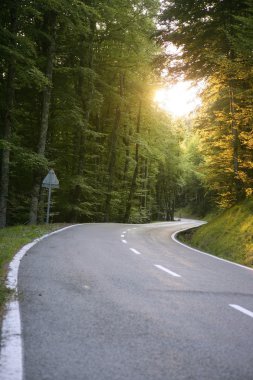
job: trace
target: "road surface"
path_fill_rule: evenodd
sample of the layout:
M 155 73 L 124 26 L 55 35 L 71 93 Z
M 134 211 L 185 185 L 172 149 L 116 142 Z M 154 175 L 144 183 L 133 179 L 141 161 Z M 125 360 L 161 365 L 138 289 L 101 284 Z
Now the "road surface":
M 198 223 L 185 222 L 157 223 L 149 225 L 87 224 L 76 226 L 45 239 L 30 249 L 21 262 L 19 273 L 19 286 L 24 357 L 24 380 L 181 380 L 185 379 L 200 380 L 253 380 L 253 271 L 225 262 L 186 248 L 172 240 L 170 236 L 174 231 L 193 226 Z

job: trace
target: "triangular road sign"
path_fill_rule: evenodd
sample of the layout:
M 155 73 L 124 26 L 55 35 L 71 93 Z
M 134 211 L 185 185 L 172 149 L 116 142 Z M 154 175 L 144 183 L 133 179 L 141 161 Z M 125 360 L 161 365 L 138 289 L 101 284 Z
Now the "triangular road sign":
M 59 188 L 59 181 L 55 174 L 54 170 L 52 169 L 50 169 L 47 175 L 44 179 L 42 183 L 42 187 L 47 188 L 51 187 L 52 188 Z

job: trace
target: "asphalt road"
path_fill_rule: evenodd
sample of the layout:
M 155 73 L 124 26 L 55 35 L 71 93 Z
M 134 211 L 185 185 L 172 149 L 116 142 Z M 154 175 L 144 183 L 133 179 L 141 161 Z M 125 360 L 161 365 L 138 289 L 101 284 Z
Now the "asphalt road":
M 23 258 L 19 271 L 19 285 L 24 357 L 24 380 L 180 380 L 184 379 L 215 380 L 253 380 L 253 271 L 228 263 L 188 249 L 178 244 L 169 237 L 174 231 L 195 225 L 193 221 L 189 223 L 161 223 L 149 225 L 86 224 L 69 229 L 45 239 L 33 247 Z

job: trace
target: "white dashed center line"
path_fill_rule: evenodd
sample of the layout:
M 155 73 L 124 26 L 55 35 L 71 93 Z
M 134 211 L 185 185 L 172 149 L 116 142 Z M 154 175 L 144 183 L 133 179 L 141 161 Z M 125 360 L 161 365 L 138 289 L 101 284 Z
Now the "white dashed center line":
M 134 248 L 130 248 L 131 251 L 136 254 L 140 255 L 141 253 L 135 249 Z
M 127 244 L 127 241 L 123 239 L 122 238 L 122 243 Z
M 123 238 L 126 236 L 123 234 L 120 236 Z
M 250 311 L 238 305 L 234 304 L 229 304 L 229 306 L 249 316 L 253 318 L 253 312 Z
M 163 271 L 170 274 L 171 275 L 175 277 L 181 277 L 181 276 L 174 272 L 169 270 L 169 269 L 166 268 L 160 265 L 154 265 L 154 266 Z

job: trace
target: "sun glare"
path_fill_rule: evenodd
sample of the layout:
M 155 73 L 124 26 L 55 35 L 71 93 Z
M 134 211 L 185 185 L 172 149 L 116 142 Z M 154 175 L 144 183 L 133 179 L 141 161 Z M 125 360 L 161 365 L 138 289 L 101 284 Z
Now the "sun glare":
M 201 105 L 201 101 L 198 95 L 200 89 L 196 86 L 192 86 L 190 82 L 179 82 L 173 86 L 159 89 L 156 91 L 154 99 L 155 103 L 162 109 L 176 117 L 186 116 L 192 112 Z

